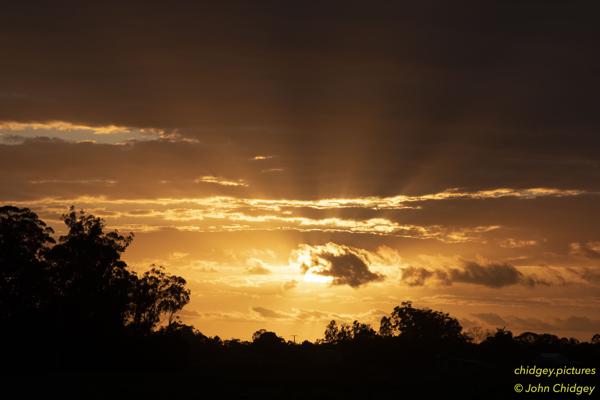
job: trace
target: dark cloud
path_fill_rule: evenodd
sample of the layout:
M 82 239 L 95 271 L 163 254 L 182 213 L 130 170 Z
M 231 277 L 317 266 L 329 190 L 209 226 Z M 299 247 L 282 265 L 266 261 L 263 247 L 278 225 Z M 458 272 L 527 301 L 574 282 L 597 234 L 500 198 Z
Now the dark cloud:
M 523 275 L 513 266 L 508 264 L 502 264 L 492 263 L 484 266 L 474 262 L 466 262 L 461 270 L 452 268 L 448 270 L 448 278 L 449 282 L 460 282 L 465 283 L 478 284 L 494 288 L 497 288 L 518 283 L 523 279 Z
M 322 275 L 334 277 L 333 285 L 342 285 L 346 284 L 352 287 L 358 287 L 367 283 L 377 281 L 383 280 L 383 276 L 377 273 L 371 272 L 368 265 L 364 259 L 353 253 L 348 253 L 340 255 L 330 254 L 321 254 L 321 257 L 330 262 L 329 268 L 319 272 Z
M 466 261 L 460 268 L 453 268 L 451 267 L 433 270 L 429 270 L 421 267 L 408 267 L 403 269 L 401 279 L 403 282 L 411 286 L 424 286 L 428 280 L 434 279 L 440 282 L 444 285 L 451 285 L 454 283 L 464 283 L 480 285 L 492 288 L 499 288 L 516 284 L 521 284 L 529 286 L 534 286 L 539 284 L 548 285 L 550 284 L 546 281 L 533 276 L 526 276 L 519 271 L 512 265 L 504 263 L 491 263 L 485 265 L 470 261 Z
M 295 252 L 296 255 L 304 253 L 311 261 L 307 261 L 300 256 L 298 259 L 305 263 L 300 266 L 304 273 L 312 273 L 333 278 L 332 285 L 347 285 L 356 288 L 371 282 L 383 281 L 384 277 L 382 274 L 370 271 L 371 257 L 368 251 L 334 243 L 328 243 L 325 245 L 313 246 L 301 245 L 300 250 Z
M 436 273 L 425 268 L 409 266 L 403 269 L 401 279 L 404 283 L 410 286 L 424 286 L 427 280 L 433 277 Z

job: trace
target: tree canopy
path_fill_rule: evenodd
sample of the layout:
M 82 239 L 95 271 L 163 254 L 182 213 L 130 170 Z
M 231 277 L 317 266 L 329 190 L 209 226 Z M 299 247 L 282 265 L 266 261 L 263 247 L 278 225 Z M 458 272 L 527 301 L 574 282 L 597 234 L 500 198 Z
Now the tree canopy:
M 56 241 L 52 236 L 54 232 L 29 209 L 5 206 L 0 208 L 0 320 L 15 329 L 23 328 L 22 321 L 27 321 L 27 325 L 60 330 L 60 335 L 121 335 L 130 332 L 148 334 L 157 328 L 161 321 L 168 325 L 176 321 L 175 315 L 190 301 L 190 291 L 185 287 L 186 282 L 182 277 L 168 274 L 163 267 L 154 266 L 140 276 L 120 258 L 133 239 L 133 234 L 123 235 L 116 230 L 106 231 L 103 219 L 72 209 L 62 217 L 68 231 Z
M 380 325 L 380 335 L 387 337 L 398 337 L 417 342 L 433 342 L 437 341 L 456 342 L 463 342 L 467 340 L 467 336 L 462 333 L 462 327 L 457 319 L 453 318 L 449 314 L 425 308 L 414 308 L 411 301 L 405 301 L 399 306 L 395 307 L 390 316 L 382 317 Z

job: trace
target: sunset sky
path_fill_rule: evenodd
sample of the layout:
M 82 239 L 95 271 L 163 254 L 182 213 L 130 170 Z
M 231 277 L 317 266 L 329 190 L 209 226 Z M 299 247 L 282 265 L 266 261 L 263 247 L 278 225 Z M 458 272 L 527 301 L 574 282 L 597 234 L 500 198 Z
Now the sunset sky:
M 404 300 L 453 314 L 465 326 L 543 332 L 589 340 L 600 328 L 600 70 L 598 13 L 592 12 L 592 2 L 524 1 L 324 2 L 170 2 L 84 3 L 48 2 L 48 6 L 14 1 L 0 13 L 0 203 L 32 208 L 60 234 L 65 231 L 59 217 L 72 205 L 105 219 L 108 228 L 136 234 L 124 258 L 137 272 L 157 263 L 186 278 L 193 297 L 180 316 L 205 334 L 247 339 L 259 328 L 271 329 L 287 339 L 319 339 L 328 320 L 369 322 L 378 328 L 380 317 Z

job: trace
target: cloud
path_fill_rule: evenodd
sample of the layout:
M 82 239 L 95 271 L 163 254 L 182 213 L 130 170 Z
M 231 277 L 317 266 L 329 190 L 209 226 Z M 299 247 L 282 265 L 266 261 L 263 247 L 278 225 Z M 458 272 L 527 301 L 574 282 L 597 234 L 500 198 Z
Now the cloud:
M 483 265 L 472 261 L 465 261 L 460 268 L 446 267 L 438 269 L 432 270 L 421 267 L 407 267 L 402 270 L 401 281 L 411 286 L 424 286 L 426 282 L 433 279 L 444 285 L 450 286 L 454 283 L 463 283 L 480 285 L 492 288 L 499 288 L 511 285 L 520 284 L 528 286 L 534 286 L 539 284 L 548 285 L 551 283 L 533 276 L 526 276 L 516 269 L 513 265 L 505 263 L 491 263 Z
M 51 185 L 62 184 L 85 185 L 103 185 L 110 186 L 114 185 L 118 183 L 118 181 L 110 179 L 43 179 L 41 180 L 30 180 L 29 183 L 33 185 Z
M 243 312 L 229 312 L 211 311 L 209 312 L 200 312 L 197 318 L 205 320 L 214 320 L 232 322 L 254 322 L 262 320 L 258 313 L 252 312 L 253 313 Z
M 284 282 L 282 286 L 282 289 L 285 291 L 293 289 L 298 286 L 298 281 L 294 280 L 289 280 L 291 281 Z
M 100 143 L 120 145 L 133 141 L 145 141 L 166 139 L 175 137 L 161 129 L 111 125 L 90 125 L 73 123 L 65 121 L 29 122 L 7 121 L 0 121 L 0 144 L 8 144 L 13 145 L 22 144 L 28 141 L 44 139 L 53 139 L 67 142 L 84 143 Z
M 501 264 L 493 263 L 484 266 L 474 262 L 466 262 L 462 269 L 449 269 L 449 274 L 447 279 L 452 282 L 458 282 L 478 284 L 490 287 L 497 288 L 518 283 L 522 279 L 522 274 L 513 266 L 509 264 Z
M 289 314 L 282 313 L 277 311 L 262 307 L 252 307 L 252 311 L 256 312 L 258 314 L 262 317 L 272 319 L 284 319 L 289 318 Z
M 538 245 L 540 243 L 536 240 L 530 240 L 510 238 L 508 238 L 504 239 L 498 240 L 498 244 L 500 247 L 507 248 L 521 248 Z
M 0 131 L 6 130 L 9 131 L 24 131 L 28 130 L 55 131 L 89 131 L 98 135 L 107 135 L 126 132 L 130 132 L 131 128 L 123 126 L 108 125 L 106 126 L 93 126 L 80 124 L 76 124 L 63 121 L 33 122 L 2 121 L 0 124 Z
M 266 230 L 294 230 L 306 232 L 317 231 L 359 233 L 363 234 L 437 240 L 446 243 L 459 243 L 480 241 L 483 235 L 501 229 L 500 225 L 456 226 L 404 224 L 391 219 L 379 217 L 362 219 L 327 216 L 322 218 L 315 218 L 294 214 L 303 212 L 303 208 L 295 208 L 293 200 L 239 198 L 228 196 L 214 196 L 191 198 L 179 197 L 134 199 L 122 198 L 109 198 L 105 196 L 80 196 L 73 198 L 44 198 L 26 201 L 11 201 L 12 204 L 28 207 L 37 210 L 65 208 L 66 204 L 73 204 L 89 210 L 91 208 L 101 210 L 107 219 L 127 219 L 130 226 L 147 231 L 167 226 L 182 230 L 188 230 L 200 232 Z M 137 222 L 142 219 L 155 226 L 145 226 Z M 336 208 L 322 212 L 334 212 Z M 118 225 L 124 227 L 122 220 Z M 114 209 L 119 210 L 107 214 Z
M 401 281 L 410 286 L 424 286 L 426 282 L 436 274 L 435 272 L 428 269 L 422 267 L 418 267 L 408 266 L 403 269 L 401 275 Z
M 570 330 L 583 331 L 600 332 L 600 320 L 593 319 L 585 316 L 570 316 L 563 319 L 559 319 L 555 320 L 555 326 L 559 329 Z
M 354 288 L 357 288 L 368 283 L 381 281 L 385 278 L 381 273 L 372 272 L 369 268 L 372 262 L 372 257 L 371 253 L 365 250 L 343 245 L 336 244 L 331 242 L 324 245 L 312 246 L 305 244 L 300 245 L 298 249 L 293 251 L 290 257 L 291 263 L 297 265 L 304 274 L 314 274 L 333 278 L 331 283 L 334 285 L 347 285 Z
M 194 180 L 195 183 L 209 183 L 224 186 L 243 187 L 247 187 L 248 185 L 243 179 L 231 180 L 220 177 L 214 176 L 202 176 Z
M 479 200 L 509 198 L 524 199 L 533 199 L 547 197 L 572 197 L 587 194 L 582 190 L 571 190 L 555 188 L 527 188 L 523 189 L 509 188 L 498 188 L 482 191 L 461 191 L 457 189 L 447 189 L 441 192 L 418 195 L 408 195 L 400 194 L 393 196 L 378 196 L 326 198 L 311 200 L 283 199 L 252 199 L 247 202 L 257 207 L 262 207 L 269 209 L 283 207 L 300 208 L 329 209 L 360 208 L 380 210 L 391 209 L 411 209 L 420 207 L 412 204 L 438 201 L 461 200 Z
M 255 258 L 250 258 L 247 260 L 247 264 L 249 267 L 247 270 L 249 274 L 262 275 L 267 275 L 273 273 L 270 269 L 266 267 L 264 262 L 262 260 Z
M 600 270 L 597 268 L 587 268 L 568 268 L 568 271 L 574 274 L 582 279 L 586 282 L 591 283 L 600 283 Z
M 576 242 L 570 244 L 570 253 L 573 255 L 579 256 L 592 259 L 596 259 L 600 258 L 600 242 L 596 241 L 590 242 Z
M 363 322 L 367 322 L 371 324 L 377 324 L 383 316 L 388 314 L 380 309 L 370 309 L 362 312 L 350 313 L 338 313 L 334 312 L 310 309 L 301 309 L 293 308 L 287 311 L 276 310 L 260 306 L 256 306 L 251 308 L 249 313 L 245 316 L 245 320 L 269 319 L 275 319 L 281 321 L 290 321 L 304 323 L 310 322 L 325 323 L 333 320 L 345 322 L 350 322 L 356 320 Z M 237 311 L 236 313 L 224 313 L 239 318 L 243 315 Z
M 279 173 L 284 171 L 286 169 L 282 168 L 274 167 L 276 168 L 270 168 L 261 170 L 261 173 Z
M 507 326 L 507 322 L 502 318 L 498 315 L 494 313 L 477 313 L 472 315 L 476 317 L 482 321 L 490 325 L 495 326 L 502 327 Z
M 194 310 L 189 310 L 188 308 L 184 308 L 178 312 L 178 315 L 189 318 L 195 318 L 201 316 L 201 315 L 198 311 Z

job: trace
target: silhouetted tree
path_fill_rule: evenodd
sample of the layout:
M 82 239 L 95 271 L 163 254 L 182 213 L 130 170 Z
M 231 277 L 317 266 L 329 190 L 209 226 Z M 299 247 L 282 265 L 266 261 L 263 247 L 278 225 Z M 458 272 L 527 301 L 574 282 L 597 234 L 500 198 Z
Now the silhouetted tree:
M 335 320 L 331 320 L 326 327 L 324 334 L 324 342 L 327 343 L 336 343 L 338 339 L 339 331 L 339 329 Z
M 76 212 L 73 207 L 62 217 L 68 232 L 59 238 L 58 243 L 52 238 L 53 231 L 29 209 L 6 206 L 0 208 L 0 319 L 15 329 L 25 329 L 24 323 L 52 330 L 57 338 L 76 337 L 115 335 L 123 334 L 126 330 L 146 334 L 152 332 L 162 319 L 173 330 L 182 326 L 174 326 L 176 313 L 189 302 L 190 293 L 183 278 L 167 274 L 162 267 L 154 267 L 139 277 L 128 269 L 121 256 L 133 239 L 133 235 L 122 235 L 116 231 L 105 231 L 104 220 L 82 212 Z
M 324 333 L 324 342 L 334 344 L 355 341 L 363 341 L 375 338 L 377 334 L 370 325 L 359 322 L 355 320 L 352 324 L 343 323 L 338 326 L 337 321 L 333 320 L 328 323 L 328 324 Z
M 186 281 L 182 277 L 167 274 L 163 267 L 152 266 L 150 270 L 146 272 L 140 277 L 134 276 L 132 279 L 134 283 L 133 287 L 131 303 L 129 327 L 138 332 L 145 334 L 150 333 L 159 324 L 162 315 L 166 316 L 166 322 L 168 326 L 175 322 L 175 314 L 183 308 L 190 300 L 190 291 L 185 288 Z
M 533 345 L 538 343 L 540 339 L 540 335 L 537 334 L 532 332 L 525 332 L 513 338 L 517 341 L 517 342 L 528 345 Z
M 17 320 L 23 323 L 35 319 L 39 313 L 44 311 L 47 304 L 49 294 L 47 289 L 48 271 L 44 258 L 48 245 L 55 242 L 51 235 L 54 231 L 40 220 L 37 215 L 27 208 L 19 208 L 11 206 L 2 206 L 0 210 L 0 321 Z
M 264 329 L 261 329 L 253 333 L 252 337 L 252 341 L 253 345 L 266 349 L 276 348 L 281 346 L 285 344 L 285 340 L 277 335 L 275 332 L 268 331 Z
M 182 323 L 179 321 L 174 321 L 162 327 L 155 332 L 159 336 L 166 336 L 170 337 L 181 338 L 189 341 L 192 340 L 198 340 L 202 342 L 208 341 L 209 338 L 193 327 L 193 326 Z M 216 339 L 220 340 L 217 336 Z
M 579 344 L 581 342 L 577 339 L 572 337 L 568 338 L 562 338 L 560 339 L 561 343 L 566 344 L 570 346 L 575 346 Z
M 384 337 L 389 337 L 393 336 L 393 329 L 390 317 L 385 316 L 381 318 L 380 322 L 379 335 L 383 336 Z
M 333 344 L 350 341 L 352 337 L 351 327 L 347 324 L 343 323 L 338 326 L 337 322 L 335 320 L 331 320 L 328 324 L 325 331 L 324 336 L 324 342 L 327 343 Z
M 135 281 L 135 276 L 127 270 L 127 264 L 121 260 L 121 255 L 132 241 L 133 235 L 123 236 L 116 231 L 104 232 L 104 220 L 82 212 L 77 213 L 72 206 L 70 212 L 62 217 L 68 229 L 67 234 L 60 237 L 59 242 L 48 251 L 47 258 L 50 264 L 52 285 L 55 295 L 57 317 L 63 326 L 75 331 L 86 331 L 90 334 L 106 333 L 114 334 L 123 330 L 130 305 L 131 292 Z
M 411 301 L 406 302 L 402 302 L 400 306 L 395 307 L 388 320 L 382 319 L 383 331 L 388 335 L 396 336 L 415 341 L 447 341 L 462 342 L 466 341 L 466 337 L 462 332 L 462 328 L 458 320 L 449 316 L 449 314 L 428 309 L 413 308 Z
M 373 339 L 378 335 L 372 328 L 369 324 L 361 323 L 355 320 L 352 324 L 352 341 L 365 341 Z
M 600 334 L 596 333 L 598 334 L 594 334 L 591 339 L 591 343 L 596 345 L 600 345 Z
M 469 328 L 465 331 L 465 334 L 470 341 L 474 343 L 480 343 L 484 340 L 489 336 L 493 334 L 492 332 L 488 330 L 484 330 L 482 327 L 478 326 L 474 326 Z
M 515 343 L 512 332 L 504 328 L 497 328 L 496 332 L 492 335 L 488 336 L 482 343 L 483 346 L 500 348 L 504 348 L 511 345 Z

